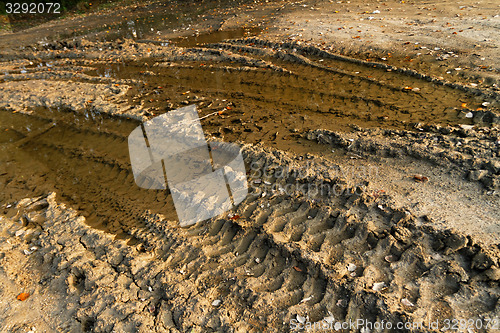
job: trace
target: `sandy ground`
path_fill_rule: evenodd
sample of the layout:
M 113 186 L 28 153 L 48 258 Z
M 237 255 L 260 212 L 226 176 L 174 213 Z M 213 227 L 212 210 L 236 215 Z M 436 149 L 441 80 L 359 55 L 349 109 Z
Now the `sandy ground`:
M 196 11 L 186 2 L 151 2 L 106 9 L 43 24 L 23 31 L 0 34 L 1 51 L 0 114 L 0 186 L 2 190 L 0 215 L 0 328 L 10 332 L 263 332 L 294 331 L 294 324 L 327 325 L 332 331 L 367 332 L 366 328 L 334 328 L 350 320 L 422 323 L 426 328 L 387 328 L 384 332 L 440 331 L 449 320 L 468 321 L 459 331 L 494 332 L 500 319 L 499 290 L 500 199 L 499 64 L 497 30 L 500 6 L 492 1 L 467 2 L 367 1 L 202 1 Z M 126 143 L 129 132 L 143 121 L 175 108 L 196 103 L 208 138 L 240 143 L 247 164 L 251 195 L 233 211 L 188 228 L 179 228 L 169 193 L 137 190 L 132 176 Z M 26 301 L 15 300 L 22 293 L 30 294 Z M 331 192 L 314 191 L 323 185 Z

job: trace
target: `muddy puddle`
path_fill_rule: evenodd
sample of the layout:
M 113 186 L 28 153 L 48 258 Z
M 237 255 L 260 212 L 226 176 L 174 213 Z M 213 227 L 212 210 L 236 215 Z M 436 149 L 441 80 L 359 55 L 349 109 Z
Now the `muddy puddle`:
M 131 104 L 139 104 L 152 109 L 154 114 L 160 114 L 179 106 L 195 103 L 199 106 L 201 116 L 217 110 L 224 110 L 223 116 L 204 119 L 205 129 L 215 136 L 252 143 L 263 142 L 269 143 L 280 149 L 288 149 L 290 140 L 297 141 L 298 134 L 311 129 L 323 128 L 333 130 L 348 131 L 355 125 L 366 128 L 385 128 L 414 130 L 417 123 L 445 125 L 472 124 L 472 120 L 465 118 L 463 110 L 474 110 L 480 107 L 485 98 L 445 86 L 399 73 L 331 59 L 315 59 L 306 64 L 252 55 L 239 44 L 235 44 L 229 48 L 230 52 L 259 61 L 264 61 L 284 70 L 280 72 L 269 68 L 246 68 L 236 61 L 214 61 L 203 59 L 196 61 L 163 61 L 159 59 L 116 64 L 96 65 L 97 69 L 88 74 L 123 79 L 134 79 L 144 83 L 130 90 L 128 97 Z M 203 50 L 221 50 L 219 43 L 205 46 Z
M 222 22 L 215 9 L 221 5 L 234 6 L 234 2 L 224 0 L 222 1 L 204 1 L 195 5 L 183 1 L 179 2 L 159 3 L 144 7 L 140 6 L 131 7 L 133 14 L 124 12 L 119 19 L 113 18 L 109 24 L 105 23 L 101 26 L 80 30 L 78 29 L 62 37 L 72 37 L 84 34 L 96 34 L 101 40 L 112 41 L 121 38 L 154 41 L 166 45 L 172 42 L 176 45 L 183 46 L 193 46 L 205 43 L 219 42 L 226 39 L 256 36 L 261 32 L 263 28 L 253 27 L 245 27 L 222 29 Z M 201 31 L 192 27 L 201 20 L 206 21 Z
M 131 170 L 127 142 L 128 135 L 139 123 L 131 120 L 113 119 L 107 116 L 86 112 L 82 115 L 66 110 L 52 110 L 39 108 L 31 115 L 0 110 L 1 133 L 0 138 L 0 195 L 2 202 L 12 202 L 31 195 L 41 195 L 50 191 L 56 191 L 59 197 L 81 211 L 91 226 L 108 231 L 121 237 L 125 236 L 129 227 L 142 225 L 140 217 L 148 208 L 164 215 L 173 221 L 177 218 L 170 197 L 166 191 L 144 190 L 136 186 Z
M 215 43 L 223 41 L 229 39 L 234 39 L 247 37 L 254 36 L 258 35 L 263 29 L 259 27 L 241 27 L 237 29 L 225 30 L 219 30 L 211 32 L 206 33 L 196 34 L 190 36 L 175 38 L 171 40 L 174 45 L 181 47 L 192 47 L 199 46 L 204 44 Z

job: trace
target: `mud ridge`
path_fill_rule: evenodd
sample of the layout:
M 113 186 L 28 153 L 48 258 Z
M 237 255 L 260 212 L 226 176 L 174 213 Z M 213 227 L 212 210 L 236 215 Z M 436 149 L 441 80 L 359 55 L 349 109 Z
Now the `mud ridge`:
M 313 55 L 352 63 L 368 67 L 373 67 L 397 72 L 420 79 L 435 83 L 455 89 L 474 94 L 480 96 L 484 96 L 488 98 L 492 98 L 498 101 L 500 98 L 500 94 L 494 91 L 485 92 L 484 90 L 464 85 L 459 83 L 449 82 L 439 78 L 420 73 L 412 69 L 396 67 L 382 63 L 358 59 L 330 52 L 313 45 L 304 46 L 299 42 L 286 42 L 280 43 L 272 42 L 268 40 L 264 40 L 257 37 L 251 37 L 243 39 L 235 40 L 235 42 L 246 44 L 250 43 L 275 48 L 283 48 L 294 49 L 302 52 L 306 55 Z
M 465 130 L 459 127 L 449 127 L 429 126 L 419 124 L 419 128 L 423 131 L 417 132 L 398 130 L 371 130 L 356 128 L 358 134 L 351 136 L 324 130 L 314 130 L 304 135 L 309 139 L 334 147 L 341 147 L 349 151 L 364 155 L 371 155 L 400 158 L 402 154 L 421 160 L 426 160 L 439 165 L 447 166 L 452 165 L 463 173 L 463 175 L 473 181 L 480 181 L 487 189 L 499 191 L 500 185 L 500 145 L 498 129 Z M 401 142 L 400 138 L 404 138 L 405 142 Z M 369 138 L 365 136 L 369 133 Z

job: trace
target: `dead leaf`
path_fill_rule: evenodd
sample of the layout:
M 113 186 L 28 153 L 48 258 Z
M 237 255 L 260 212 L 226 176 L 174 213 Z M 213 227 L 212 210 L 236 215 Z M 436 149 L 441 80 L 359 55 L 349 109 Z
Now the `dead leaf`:
M 426 182 L 430 179 L 428 177 L 420 175 L 414 175 L 413 177 L 415 181 L 420 182 Z
M 30 295 L 29 293 L 24 293 L 24 292 L 22 293 L 17 296 L 17 300 L 22 301 L 26 300 Z
M 386 192 L 383 190 L 377 190 L 373 192 L 372 196 L 376 198 L 380 197 L 379 196 L 384 194 Z
M 296 266 L 293 266 L 294 269 L 299 272 L 303 272 L 304 271 L 300 268 Z

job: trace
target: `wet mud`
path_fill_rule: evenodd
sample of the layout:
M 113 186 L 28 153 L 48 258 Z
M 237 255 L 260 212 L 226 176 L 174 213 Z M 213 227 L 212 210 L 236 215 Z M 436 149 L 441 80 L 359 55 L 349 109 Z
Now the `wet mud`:
M 97 40 L 76 39 L 32 45 L 16 55 L 6 54 L 0 65 L 0 221 L 0 249 L 0 285 L 9 280 L 31 291 L 33 305 L 47 303 L 55 320 L 49 324 L 43 313 L 36 314 L 36 324 L 48 331 L 179 331 L 276 332 L 291 331 L 290 322 L 332 323 L 353 320 L 429 323 L 438 320 L 482 318 L 489 321 L 499 319 L 499 210 L 500 171 L 499 92 L 369 60 L 360 60 L 298 41 L 278 42 L 255 36 L 265 31 L 263 27 L 220 29 L 210 32 L 178 33 L 159 41 L 153 38 L 163 25 L 153 17 L 148 21 L 124 21 L 118 30 L 110 24 L 108 37 Z M 207 139 L 239 143 L 247 166 L 250 195 L 234 210 L 187 228 L 179 228 L 169 190 L 144 190 L 134 183 L 127 143 L 128 136 L 141 122 L 183 106 L 196 104 Z M 13 331 L 25 329 L 13 315 L 2 322 Z M 384 332 L 422 331 L 410 328 Z M 493 332 L 484 326 L 477 332 Z M 53 294 L 63 297 L 46 301 Z
M 140 225 L 140 217 L 145 210 L 152 209 L 174 220 L 176 216 L 171 199 L 166 191 L 154 191 L 144 190 L 136 186 L 131 169 L 127 142 L 128 134 L 141 122 L 124 119 L 113 119 L 106 115 L 92 113 L 78 114 L 69 110 L 36 108 L 36 115 L 30 115 L 0 111 L 2 137 L 2 161 L 1 165 L 2 183 L 2 201 L 7 202 L 17 201 L 28 195 L 38 195 L 52 191 L 57 191 L 63 200 L 80 211 L 91 226 L 108 231 L 121 237 L 125 236 L 130 227 Z

